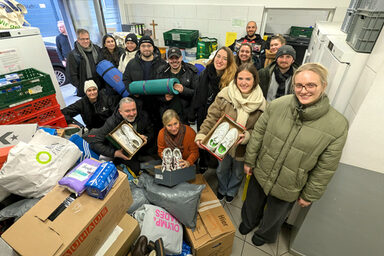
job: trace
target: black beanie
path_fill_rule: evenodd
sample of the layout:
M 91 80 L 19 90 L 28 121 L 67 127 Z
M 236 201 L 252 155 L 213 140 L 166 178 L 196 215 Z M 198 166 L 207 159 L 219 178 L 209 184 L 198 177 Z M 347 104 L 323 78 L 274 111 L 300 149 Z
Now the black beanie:
M 137 36 L 133 33 L 131 33 L 127 35 L 125 39 L 125 43 L 127 43 L 127 41 L 130 41 L 136 44 L 137 46 L 138 44 Z
M 150 43 L 153 47 L 154 45 L 154 43 L 151 37 L 149 36 L 144 36 L 140 38 L 139 43 L 139 48 L 141 44 L 144 43 Z

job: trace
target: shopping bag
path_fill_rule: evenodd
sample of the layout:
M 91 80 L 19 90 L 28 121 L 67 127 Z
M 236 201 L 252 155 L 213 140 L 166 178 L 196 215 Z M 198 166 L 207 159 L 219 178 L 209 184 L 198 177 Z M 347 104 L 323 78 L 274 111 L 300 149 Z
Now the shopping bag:
M 0 186 L 4 188 L 12 193 L 29 198 L 37 198 L 43 196 L 51 190 L 70 168 L 74 165 L 81 155 L 81 152 L 75 144 L 61 137 L 48 134 L 42 130 L 38 130 L 29 143 L 20 142 L 10 150 L 7 160 L 0 172 Z
M 14 0 L 0 0 L 0 29 L 10 29 L 21 28 L 25 22 L 27 25 L 31 25 L 24 19 L 24 15 L 28 12 L 24 5 L 21 4 Z

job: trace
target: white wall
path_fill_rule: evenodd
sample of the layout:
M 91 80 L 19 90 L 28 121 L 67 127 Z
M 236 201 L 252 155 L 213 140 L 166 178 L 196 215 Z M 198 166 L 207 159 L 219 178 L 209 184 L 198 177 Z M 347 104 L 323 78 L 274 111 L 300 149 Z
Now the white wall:
M 290 1 L 282 0 L 263 0 L 255 1 L 247 0 L 239 2 L 227 0 L 212 0 L 207 5 L 207 1 L 169 0 L 171 1 L 151 0 L 119 0 L 123 23 L 130 23 L 135 22 L 144 23 L 148 28 L 153 29 L 150 24 L 154 18 L 156 24 L 160 24 L 156 27 L 156 35 L 160 40 L 159 45 L 164 45 L 162 36 L 163 32 L 176 28 L 191 29 L 198 29 L 201 36 L 215 37 L 219 39 L 219 45 L 225 44 L 225 32 L 237 32 L 239 37 L 244 35 L 246 22 L 250 20 L 255 20 L 258 25 L 258 33 L 262 32 L 266 22 L 262 21 L 268 8 L 287 8 L 287 11 L 294 11 L 299 8 L 303 15 L 292 15 L 290 19 L 286 21 L 289 26 L 303 23 L 302 22 L 303 17 L 309 9 L 317 9 L 321 11 L 331 12 L 331 18 L 335 21 L 342 21 L 346 10 L 349 4 L 349 0 L 323 0 L 319 1 L 295 0 Z

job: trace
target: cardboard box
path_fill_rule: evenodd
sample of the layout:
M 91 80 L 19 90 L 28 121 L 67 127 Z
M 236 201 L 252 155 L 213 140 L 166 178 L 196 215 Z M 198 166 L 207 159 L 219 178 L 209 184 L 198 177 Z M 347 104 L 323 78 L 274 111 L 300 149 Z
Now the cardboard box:
M 235 122 L 229 115 L 225 114 L 217 121 L 217 122 L 214 126 L 209 132 L 201 143 L 204 148 L 210 153 L 214 156 L 220 161 L 222 161 L 225 156 L 238 141 L 240 139 L 239 135 L 243 133 L 246 129 L 246 128 Z M 224 122 L 228 122 L 230 127 L 229 129 L 235 128 L 238 129 L 238 136 L 235 142 L 232 147 L 228 150 L 227 151 L 223 158 L 222 158 L 214 153 L 215 152 L 210 151 L 206 145 L 214 132 L 219 125 Z
M 125 214 L 132 202 L 132 196 L 130 191 L 128 179 L 125 174 L 120 172 L 115 184 L 104 200 L 97 199 L 84 194 L 77 198 L 52 221 L 48 219 L 52 212 L 68 198 L 70 194 L 67 189 L 59 186 L 55 187 L 33 207 L 26 213 L 1 236 L 17 253 L 28 256 L 45 255 L 93 255 L 103 243 Z
M 171 187 L 176 185 L 182 182 L 193 180 L 195 179 L 196 173 L 196 167 L 197 166 L 193 165 L 182 169 L 178 169 L 173 171 L 166 171 L 162 172 L 161 167 L 162 166 L 155 166 L 154 173 L 155 171 L 155 178 L 154 180 L 156 183 Z
M 200 199 L 200 205 L 199 205 L 197 221 L 195 230 L 193 232 L 190 228 L 186 228 L 186 235 L 191 245 L 193 254 L 195 256 L 227 256 L 231 255 L 235 234 L 235 228 L 226 212 L 210 187 L 201 174 L 197 174 L 195 180 L 190 183 L 197 184 L 205 184 L 206 188 L 202 192 Z
M 123 124 L 127 124 L 135 133 L 139 138 L 140 136 L 140 134 L 134 129 L 133 128 L 131 124 L 130 124 L 125 120 L 123 120 L 120 124 L 107 135 L 107 138 L 112 144 L 114 146 L 118 149 L 122 148 L 124 152 L 128 157 L 130 159 L 136 154 L 141 147 L 145 145 L 145 142 L 142 143 L 137 149 L 132 152 L 129 149 L 122 141 L 120 141 L 116 134 L 117 131 L 120 130 L 120 129 Z
M 94 256 L 126 256 L 130 250 L 133 244 L 140 235 L 140 227 L 138 222 L 132 217 L 128 214 L 125 214 L 121 220 L 109 236 L 102 246 Z
M 37 129 L 37 124 L 19 124 L 15 125 L 0 125 L 0 148 L 16 145 L 19 141 L 24 141 L 22 142 L 28 143 L 31 139 L 35 133 Z

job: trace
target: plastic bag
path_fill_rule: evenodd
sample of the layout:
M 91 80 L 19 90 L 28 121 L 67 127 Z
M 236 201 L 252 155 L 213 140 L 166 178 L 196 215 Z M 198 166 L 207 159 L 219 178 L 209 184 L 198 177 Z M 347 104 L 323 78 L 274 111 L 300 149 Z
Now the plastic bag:
M 183 232 L 183 228 L 181 224 L 169 213 L 161 207 L 148 204 L 145 204 L 137 210 L 134 214 L 135 219 L 139 222 L 141 229 L 141 235 L 147 236 L 148 240 L 155 241 L 160 238 L 163 238 L 164 247 L 167 254 L 179 254 L 182 252 Z
M 154 178 L 144 173 L 140 175 L 139 181 L 142 183 L 146 190 L 146 197 L 152 204 L 160 206 L 166 209 L 170 213 L 174 216 L 183 224 L 187 227 L 191 228 L 195 228 L 196 226 L 197 211 L 200 199 L 200 195 L 202 191 L 205 187 L 205 185 L 190 184 L 186 182 L 181 183 L 171 188 L 166 187 L 153 183 L 153 179 Z
M 130 187 L 133 200 L 133 202 L 127 212 L 129 214 L 131 214 L 143 205 L 145 204 L 149 204 L 150 203 L 146 197 L 146 193 L 144 188 L 138 187 L 133 180 L 130 180 Z
M 81 153 L 77 146 L 71 142 L 61 137 L 50 135 L 42 130 L 38 130 L 29 143 L 20 142 L 10 150 L 7 161 L 4 165 L 0 174 L 0 185 L 12 193 L 26 197 L 32 197 L 37 198 L 43 196 L 51 190 L 69 169 L 74 165 L 81 155 Z
M 29 23 L 24 19 L 24 15 L 28 12 L 24 5 L 21 4 L 14 0 L 0 0 L 0 29 L 10 29 L 21 28 L 25 22 L 29 25 Z
M 37 203 L 40 199 L 41 198 L 37 198 L 35 199 L 24 199 L 14 203 L 6 207 L 0 211 L 0 221 L 2 221 L 11 218 L 15 218 L 15 221 L 21 217 L 22 216 Z

